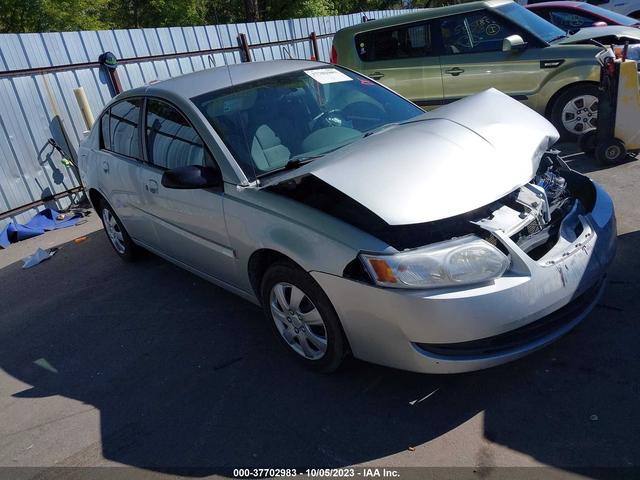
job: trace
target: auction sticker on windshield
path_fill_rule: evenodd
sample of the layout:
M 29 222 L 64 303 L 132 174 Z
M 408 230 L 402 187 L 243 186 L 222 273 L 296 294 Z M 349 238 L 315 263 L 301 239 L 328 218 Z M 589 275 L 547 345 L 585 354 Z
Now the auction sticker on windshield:
M 353 80 L 350 77 L 334 68 L 322 68 L 324 69 L 305 70 L 305 73 L 315 80 L 319 83 L 323 84 L 327 84 L 348 81 Z

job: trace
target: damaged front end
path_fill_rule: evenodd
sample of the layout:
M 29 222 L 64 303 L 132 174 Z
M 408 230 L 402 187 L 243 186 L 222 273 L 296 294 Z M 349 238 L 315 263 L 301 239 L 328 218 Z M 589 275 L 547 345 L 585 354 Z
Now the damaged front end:
M 306 204 L 342 220 L 383 241 L 395 249 L 396 253 L 362 253 L 345 267 L 344 277 L 392 288 L 434 288 L 483 283 L 497 278 L 509 270 L 519 271 L 517 257 L 522 255 L 542 265 L 552 265 L 589 242 L 593 236 L 586 217 L 594 207 L 596 192 L 594 185 L 588 178 L 570 169 L 553 150 L 542 155 L 536 174 L 530 181 L 494 202 L 466 213 L 435 221 L 405 225 L 392 225 L 348 196 L 313 175 L 309 175 L 272 186 L 270 190 Z

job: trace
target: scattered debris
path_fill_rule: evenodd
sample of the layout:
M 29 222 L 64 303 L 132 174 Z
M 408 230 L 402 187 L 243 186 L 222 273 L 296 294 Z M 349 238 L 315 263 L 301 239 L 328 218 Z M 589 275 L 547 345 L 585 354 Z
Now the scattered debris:
M 413 406 L 427 399 L 436 393 L 439 389 L 440 388 L 436 388 L 435 390 L 420 399 L 416 399 L 412 401 L 409 402 L 409 405 Z
M 33 363 L 43 368 L 44 369 L 49 371 L 53 373 L 58 373 L 58 370 L 54 367 L 44 358 L 36 359 Z
M 415 451 L 415 447 L 411 446 L 410 447 L 409 445 L 408 450 L 412 452 Z
M 0 247 L 4 248 L 8 248 L 10 244 L 40 235 L 48 231 L 62 228 L 66 228 L 77 224 L 84 216 L 82 212 L 75 211 L 71 213 L 62 213 L 49 208 L 46 208 L 39 212 L 25 224 L 13 223 L 9 223 L 0 233 Z
M 88 240 L 88 237 L 86 236 L 82 236 L 75 239 L 74 238 L 74 243 L 78 244 L 84 242 Z
M 48 259 L 56 253 L 58 249 L 54 248 L 45 250 L 38 248 L 33 254 L 23 259 L 23 269 L 30 268 Z

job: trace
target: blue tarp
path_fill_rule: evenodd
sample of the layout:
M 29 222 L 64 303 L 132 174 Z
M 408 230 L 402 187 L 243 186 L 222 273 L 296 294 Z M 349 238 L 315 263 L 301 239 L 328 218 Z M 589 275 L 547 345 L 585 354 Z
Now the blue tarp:
M 10 223 L 0 234 L 0 247 L 7 248 L 10 244 L 36 236 L 40 235 L 48 231 L 73 226 L 82 218 L 82 214 L 78 213 L 72 213 L 64 214 L 64 218 L 59 219 L 62 214 L 55 210 L 47 208 L 37 213 L 28 223 L 24 224 Z

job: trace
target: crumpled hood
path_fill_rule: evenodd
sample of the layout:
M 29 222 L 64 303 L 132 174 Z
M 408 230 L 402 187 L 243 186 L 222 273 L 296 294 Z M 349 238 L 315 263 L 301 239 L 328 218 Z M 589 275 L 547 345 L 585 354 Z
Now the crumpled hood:
M 314 175 L 355 200 L 392 225 L 400 225 L 427 222 L 462 214 L 493 202 L 529 181 L 536 174 L 541 154 L 558 139 L 558 132 L 546 119 L 510 97 L 494 89 L 490 89 L 420 116 L 409 123 L 394 126 L 357 141 L 295 170 L 274 178 L 262 187 L 308 174 Z
M 555 44 L 571 44 L 583 42 L 587 40 L 612 36 L 617 38 L 621 41 L 629 40 L 632 42 L 636 42 L 640 41 L 640 29 L 634 27 L 616 26 L 605 26 L 603 27 L 588 27 L 582 28 L 575 33 L 552 43 Z

